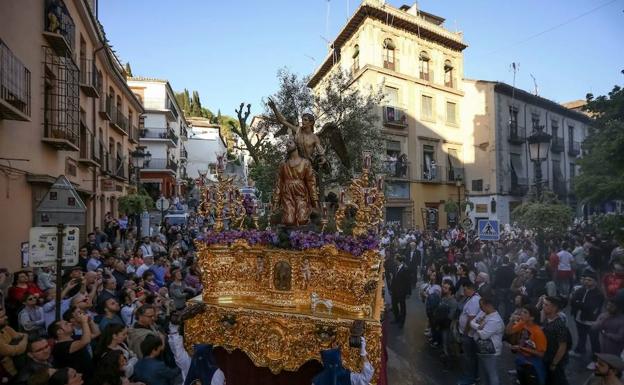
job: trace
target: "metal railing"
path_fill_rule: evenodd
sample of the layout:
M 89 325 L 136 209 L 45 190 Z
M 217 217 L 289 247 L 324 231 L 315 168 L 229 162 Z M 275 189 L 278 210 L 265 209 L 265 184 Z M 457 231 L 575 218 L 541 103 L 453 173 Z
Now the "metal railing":
M 510 194 L 516 196 L 523 196 L 527 193 L 529 188 L 528 184 L 528 180 L 525 178 L 514 178 L 512 175 L 512 181 L 511 185 Z
M 444 168 L 436 166 L 429 166 L 423 165 L 422 167 L 421 180 L 426 182 L 439 183 L 442 181 L 440 174 L 444 172 Z
M 164 170 L 169 169 L 173 171 L 177 171 L 178 166 L 176 162 L 169 158 L 153 158 L 145 164 L 144 169 L 159 170 Z
M 581 143 L 577 141 L 570 141 L 569 143 L 568 150 L 568 154 L 571 156 L 576 156 L 580 155 L 581 151 Z
M 98 76 L 97 68 L 93 60 L 84 58 L 80 58 L 80 85 L 83 87 L 90 87 L 99 92 L 101 88 L 100 80 Z
M 178 143 L 178 137 L 171 128 L 164 129 L 162 128 L 145 128 L 140 131 L 140 138 L 157 139 L 168 139 L 172 141 L 177 145 Z
M 392 58 L 391 58 L 386 55 L 382 55 L 382 60 L 383 68 L 388 69 L 394 71 L 398 71 L 399 69 L 399 60 L 397 56 L 396 55 Z
M 465 176 L 464 169 L 463 167 L 447 167 L 447 181 L 452 182 L 465 180 Z
M 188 158 L 188 153 L 186 149 L 184 148 L 183 147 L 180 151 L 180 157 L 183 158 Z
M 407 126 L 407 116 L 405 110 L 397 107 L 391 106 L 383 106 L 383 123 L 388 125 L 392 125 L 404 127 Z
M 559 153 L 563 151 L 564 149 L 564 139 L 561 137 L 552 137 L 551 147 L 551 151 Z
M 513 123 L 509 123 L 509 133 L 508 140 L 510 143 L 517 144 L 521 144 L 525 142 L 526 140 L 526 131 L 525 127 L 518 126 L 517 124 Z
M 394 178 L 409 178 L 410 172 L 410 161 L 405 162 L 398 160 L 388 160 L 383 162 L 383 171 L 387 177 Z
M 45 0 L 44 16 L 44 31 L 53 34 L 57 34 L 62 37 L 69 46 L 72 51 L 74 50 L 75 38 L 75 24 L 67 8 L 62 0 Z
M 434 78 L 434 71 L 431 69 L 429 69 L 428 72 L 419 70 L 418 75 L 419 79 L 431 82 L 433 82 Z
M 0 98 L 17 110 L 25 115 L 30 116 L 31 110 L 31 73 L 24 65 L 0 39 Z M 5 115 L 1 110 L 0 117 Z
M 129 139 L 133 141 L 138 143 L 139 139 L 139 129 L 137 126 L 131 125 L 129 127 Z

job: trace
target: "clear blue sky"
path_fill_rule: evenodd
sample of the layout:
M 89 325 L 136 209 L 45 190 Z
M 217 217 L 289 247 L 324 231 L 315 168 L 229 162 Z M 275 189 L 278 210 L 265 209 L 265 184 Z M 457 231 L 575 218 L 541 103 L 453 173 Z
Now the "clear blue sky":
M 252 102 L 252 114 L 261 113 L 260 99 L 277 91 L 276 71 L 283 66 L 303 75 L 311 73 L 327 55 L 327 44 L 320 36 L 333 40 L 346 21 L 348 5 L 350 15 L 361 2 L 354 0 L 330 0 L 329 23 L 326 22 L 328 0 L 211 1 L 207 0 L 99 0 L 99 18 L 121 60 L 130 62 L 135 75 L 169 79 L 174 90 L 197 89 L 202 97 L 202 104 L 215 112 L 219 109 L 225 114 L 234 115 L 234 109 L 241 101 Z M 511 62 L 521 63 L 516 85 L 526 90 L 533 90 L 532 73 L 537 80 L 540 95 L 560 102 L 584 98 L 587 92 L 606 94 L 616 84 L 623 84 L 624 54 L 624 0 L 617 0 L 583 17 L 524 42 L 528 37 L 549 29 L 609 2 L 609 0 L 528 0 L 516 1 L 498 0 L 421 0 L 418 8 L 445 18 L 447 29 L 464 31 L 464 40 L 469 46 L 464 52 L 465 78 L 495 80 L 512 83 Z M 401 6 L 402 1 L 390 0 L 390 5 Z

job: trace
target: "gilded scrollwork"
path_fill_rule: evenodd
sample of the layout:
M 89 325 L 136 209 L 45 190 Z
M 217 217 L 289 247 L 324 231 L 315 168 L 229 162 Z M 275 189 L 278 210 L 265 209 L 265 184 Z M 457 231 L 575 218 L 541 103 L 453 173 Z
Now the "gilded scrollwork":
M 350 329 L 353 321 L 340 318 L 324 318 L 308 316 L 295 313 L 277 312 L 239 308 L 228 308 L 221 306 L 208 304 L 204 312 L 187 321 L 185 325 L 187 347 L 200 342 L 213 344 L 230 350 L 237 348 L 245 352 L 257 366 L 268 367 L 274 374 L 284 370 L 295 371 L 309 360 L 320 360 L 320 350 L 339 346 L 342 352 L 345 367 L 354 371 L 361 370 L 361 360 L 358 349 L 349 347 Z M 367 349 L 370 361 L 375 369 L 376 373 L 373 384 L 377 383 L 381 353 L 381 324 L 377 321 L 367 321 L 364 335 L 367 341 Z M 235 318 L 234 327 L 224 320 Z

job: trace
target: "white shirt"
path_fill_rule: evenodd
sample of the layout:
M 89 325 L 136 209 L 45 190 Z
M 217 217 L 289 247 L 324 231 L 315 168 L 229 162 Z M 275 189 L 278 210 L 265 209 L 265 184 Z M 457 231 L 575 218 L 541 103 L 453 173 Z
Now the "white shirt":
M 476 293 L 467 300 L 462 309 L 459 319 L 459 332 L 463 335 L 465 329 L 468 322 L 468 317 L 476 317 L 480 310 L 479 302 L 481 297 Z M 468 332 L 468 336 L 472 337 L 476 334 L 471 328 Z
M 500 355 L 502 348 L 502 339 L 505 327 L 504 322 L 497 311 L 495 311 L 487 315 L 482 312 L 471 322 L 471 326 L 475 331 L 474 339 L 484 339 L 482 340 L 491 339 L 492 341 L 496 351 L 495 355 Z M 482 328 L 480 326 L 481 319 L 485 321 Z
M 363 369 L 361 373 L 355 372 L 350 372 L 350 379 L 351 385 L 366 385 L 370 384 L 370 382 L 374 373 L 374 369 L 368 360 L 365 360 Z
M 136 270 L 136 274 L 138 277 L 142 277 L 145 271 L 149 270 L 151 266 L 153 266 L 154 265 L 149 265 L 149 266 L 144 263 Z
M 140 249 L 142 250 L 143 256 L 144 257 L 149 256 L 153 256 L 153 252 L 150 244 L 141 244 Z
M 572 269 L 572 262 L 574 259 L 573 255 L 566 250 L 562 250 L 557 254 L 559 258 L 559 264 L 557 270 L 560 271 L 571 271 Z

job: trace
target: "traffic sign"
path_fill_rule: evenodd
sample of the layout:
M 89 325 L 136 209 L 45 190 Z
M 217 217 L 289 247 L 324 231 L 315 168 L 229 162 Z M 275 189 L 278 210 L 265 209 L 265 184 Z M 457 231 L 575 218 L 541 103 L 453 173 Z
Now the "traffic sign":
M 85 224 L 85 219 L 86 207 L 71 183 L 65 176 L 61 175 L 50 188 L 36 209 L 35 224 L 39 226 L 55 226 L 59 224 L 79 226 Z
M 53 266 L 57 263 L 58 249 L 58 229 L 55 227 L 31 227 L 29 237 L 29 266 L 34 267 Z M 63 261 L 62 266 L 75 266 L 78 262 L 79 240 L 79 229 L 76 227 L 65 227 L 63 231 L 63 239 L 62 246 L 63 250 L 62 257 Z
M 468 217 L 467 217 L 463 219 L 461 224 L 463 229 L 466 231 L 472 230 L 474 225 L 473 224 L 472 220 Z
M 478 220 L 478 235 L 480 240 L 487 241 L 497 241 L 500 237 L 500 233 L 498 220 Z
M 161 211 L 166 211 L 169 207 L 170 206 L 169 201 L 168 199 L 164 197 L 160 197 L 155 203 L 157 209 Z

